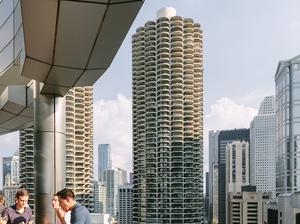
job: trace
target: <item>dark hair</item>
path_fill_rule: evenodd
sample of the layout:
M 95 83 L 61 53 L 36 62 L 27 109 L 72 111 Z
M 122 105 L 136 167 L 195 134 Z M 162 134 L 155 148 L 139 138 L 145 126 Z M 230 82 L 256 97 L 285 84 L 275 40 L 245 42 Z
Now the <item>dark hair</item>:
M 16 193 L 15 198 L 19 198 L 21 196 L 29 196 L 29 195 L 28 191 L 24 188 L 20 188 Z
M 60 198 L 67 199 L 65 198 L 69 197 L 73 199 L 75 199 L 75 197 L 74 193 L 71 189 L 65 188 L 60 191 L 55 194 Z
M 4 202 L 5 198 L 3 195 L 0 195 L 0 202 Z

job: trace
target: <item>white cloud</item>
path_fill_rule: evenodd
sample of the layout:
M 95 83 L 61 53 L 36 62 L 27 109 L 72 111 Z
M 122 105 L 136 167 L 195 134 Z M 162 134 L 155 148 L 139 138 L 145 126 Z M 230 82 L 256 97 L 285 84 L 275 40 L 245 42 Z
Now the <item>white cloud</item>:
M 232 100 L 226 97 L 222 97 L 210 106 L 209 114 L 205 115 L 205 120 L 206 128 L 214 130 L 215 129 L 225 129 L 238 128 L 249 127 L 250 122 L 257 113 L 256 109 L 251 107 L 247 107 L 242 104 L 239 104 Z
M 250 128 L 250 123 L 253 118 L 257 113 L 257 111 L 255 108 L 244 106 L 243 104 L 239 104 L 232 100 L 226 97 L 222 97 L 210 106 L 210 110 L 206 116 L 205 114 L 204 121 L 204 134 L 205 132 L 204 139 L 204 169 L 208 171 L 208 132 L 211 130 L 219 130 L 239 128 Z
M 98 144 L 105 143 L 111 144 L 112 152 L 113 166 L 123 168 L 128 170 L 132 170 L 132 124 L 131 99 L 119 94 L 116 100 L 99 100 L 94 103 L 94 138 L 95 158 L 96 162 L 95 165 L 97 165 L 97 150 Z M 257 109 L 240 104 L 233 100 L 225 97 L 222 97 L 210 106 L 210 109 L 204 118 L 204 149 L 205 153 L 204 158 L 204 164 L 205 170 L 208 170 L 208 131 L 213 130 L 219 130 L 239 128 L 250 128 L 250 122 L 257 113 Z
M 11 133 L 1 136 L 0 137 L 1 146 L 0 151 L 0 155 L 4 157 L 10 156 L 14 154 L 19 148 L 19 132 L 15 132 Z
M 94 103 L 94 146 L 95 165 L 97 165 L 97 152 L 98 144 L 111 144 L 113 167 L 118 167 L 129 170 L 132 170 L 132 126 L 131 99 L 127 98 L 122 95 L 118 95 L 116 100 L 99 100 Z M 98 168 L 95 166 L 95 170 Z

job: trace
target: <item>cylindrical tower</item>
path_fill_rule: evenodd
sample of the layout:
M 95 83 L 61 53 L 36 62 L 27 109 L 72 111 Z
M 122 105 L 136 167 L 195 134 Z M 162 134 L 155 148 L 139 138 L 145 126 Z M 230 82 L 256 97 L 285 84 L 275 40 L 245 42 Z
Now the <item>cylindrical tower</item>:
M 86 86 L 88 87 L 77 87 L 70 89 L 66 95 L 66 186 L 74 191 L 77 200 L 84 205 L 91 211 L 93 211 L 92 198 L 92 192 L 93 184 L 92 186 L 93 172 L 93 96 L 93 87 Z
M 33 212 L 35 210 L 34 195 L 34 162 L 33 164 L 34 158 L 34 131 L 33 127 L 30 127 L 19 131 L 19 156 L 20 160 L 19 167 L 20 171 L 19 175 L 20 185 L 22 188 L 26 188 L 28 191 L 30 196 L 28 201 L 28 205 L 33 209 Z
M 132 40 L 133 100 L 133 134 L 134 178 L 134 223 L 203 223 L 202 211 L 203 207 L 202 159 L 203 149 L 203 90 L 202 31 L 199 24 L 195 23 L 190 19 L 177 16 L 175 9 L 168 7 L 157 12 L 157 20 L 147 22 L 144 27 L 137 28 Z

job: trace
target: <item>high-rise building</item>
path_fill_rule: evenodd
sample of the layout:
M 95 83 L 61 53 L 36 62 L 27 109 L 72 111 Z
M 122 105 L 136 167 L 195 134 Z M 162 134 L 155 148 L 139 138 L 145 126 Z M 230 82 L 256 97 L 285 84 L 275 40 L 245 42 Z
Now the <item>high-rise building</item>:
M 213 174 L 212 179 L 212 201 L 211 218 L 211 222 L 212 224 L 216 224 L 219 222 L 218 219 L 218 208 L 219 210 L 218 201 L 218 190 L 219 192 L 218 185 L 218 175 L 219 171 L 218 167 L 218 163 L 216 162 L 217 163 L 213 163 L 212 170 Z
M 100 213 L 100 209 L 99 194 L 99 185 L 100 185 L 99 181 L 95 180 L 93 180 L 93 190 L 94 196 L 93 194 L 94 200 L 94 206 L 93 213 Z
M 3 190 L 3 194 L 5 198 L 5 207 L 7 207 L 15 204 L 15 197 L 16 193 L 20 187 L 19 185 L 15 185 L 11 186 L 4 186 Z M 30 193 L 29 198 L 30 200 L 30 197 L 34 197 Z
M 233 141 L 226 145 L 226 214 L 229 214 L 229 203 L 228 199 L 229 197 L 229 193 L 237 193 L 242 191 L 242 186 L 246 186 L 249 185 L 249 180 L 250 176 L 249 171 L 249 142 L 244 141 L 237 140 L 239 141 Z M 227 220 L 229 221 L 226 223 L 231 223 L 228 215 Z
M 250 132 L 250 184 L 256 186 L 257 192 L 272 192 L 273 197 L 275 197 L 276 189 L 276 175 L 275 152 L 275 143 L 276 139 L 275 130 L 275 100 L 274 96 L 266 96 L 261 104 L 258 115 L 254 117 L 251 123 Z
M 93 124 L 92 87 L 76 87 L 69 91 L 66 96 L 66 176 L 66 186 L 74 191 L 76 196 L 76 200 L 88 207 L 91 212 L 94 206 L 92 202 L 93 194 L 93 187 L 92 183 L 93 177 Z M 20 141 L 19 145 L 20 163 L 20 185 L 26 188 L 31 195 L 34 195 L 34 168 L 33 164 L 34 158 L 34 137 L 33 128 L 28 128 L 20 131 Z M 34 208 L 34 197 L 29 197 L 29 204 L 31 208 Z
M 133 184 L 133 172 L 130 172 L 129 175 L 129 184 Z
M 276 194 L 300 191 L 300 116 L 300 55 L 299 55 L 289 60 L 279 62 L 275 76 L 276 90 L 275 105 L 276 127 Z
M 250 178 L 249 169 L 249 142 L 247 142 L 243 140 L 244 141 L 234 141 L 226 145 L 226 196 L 230 192 L 236 193 L 241 191 L 242 186 L 246 186 L 249 185 L 249 176 Z
M 203 77 L 202 32 L 200 25 L 191 19 L 177 16 L 174 8 L 167 7 L 158 11 L 156 20 L 146 22 L 144 26 L 138 28 L 132 38 L 133 99 L 133 154 L 134 176 L 134 197 L 133 210 L 134 223 L 203 223 L 203 135 Z
M 99 144 L 98 149 L 98 179 L 99 181 L 103 181 L 103 173 L 104 171 L 112 168 L 111 153 L 111 149 L 109 144 Z
M 133 200 L 133 185 L 129 184 L 125 184 L 127 185 L 123 185 L 119 186 L 118 191 L 118 223 L 121 224 L 133 224 L 132 204 Z
M 266 192 L 244 191 L 236 193 L 229 193 L 228 197 L 229 205 L 229 222 L 227 223 L 234 224 L 242 224 L 240 223 L 247 224 L 254 224 L 263 223 L 264 218 L 263 213 L 264 212 L 263 207 L 265 203 L 271 199 L 271 194 Z
M 279 224 L 277 223 L 284 224 L 294 223 L 296 224 L 300 223 L 300 214 L 299 210 L 300 206 L 300 191 L 295 191 L 297 192 L 281 194 L 276 198 L 276 201 L 271 201 L 267 203 L 264 207 L 265 213 L 264 223 L 273 224 Z
M 91 212 L 94 206 L 92 202 L 93 194 L 92 192 L 93 188 L 93 115 L 93 87 L 77 87 L 69 90 L 66 96 L 66 187 L 67 187 L 73 190 L 76 196 L 76 200 L 85 205 Z
M 19 161 L 19 155 L 18 151 L 12 156 L 11 167 L 11 185 L 18 185 L 19 183 L 19 166 L 20 168 Z
M 94 209 L 93 213 L 104 213 L 104 212 L 106 208 L 105 204 L 106 202 L 106 185 L 105 183 L 100 181 L 95 180 L 93 181 L 94 185 Z
M 209 172 L 205 172 L 205 187 L 204 204 L 204 219 L 208 222 L 210 218 L 209 217 L 210 213 L 209 209 L 210 211 L 209 202 Z
M 124 171 L 127 172 L 119 168 L 118 168 L 117 169 L 105 170 L 104 173 L 104 180 L 106 188 L 106 208 L 105 213 L 111 214 L 111 215 L 116 217 L 118 212 L 117 208 L 117 200 L 118 188 L 120 185 L 124 185 L 126 183 L 126 179 L 124 179 Z
M 219 132 L 218 141 L 218 166 L 219 170 L 218 177 L 219 177 L 218 186 L 219 191 L 218 192 L 218 204 L 219 208 L 218 210 L 219 216 L 218 214 L 219 223 L 222 224 L 226 224 L 226 200 L 227 196 L 226 191 L 226 146 L 236 140 L 249 142 L 250 137 L 249 136 L 249 129 L 235 129 L 231 130 L 223 130 Z
M 3 182 L 3 185 L 5 185 L 5 178 L 7 175 L 11 175 L 11 165 L 12 157 L 3 157 L 2 162 L 2 166 L 3 174 L 2 172 L 3 176 L 2 178 Z
M 19 131 L 19 160 L 20 168 L 19 172 L 20 174 L 19 178 L 20 182 L 20 185 L 28 190 L 30 196 L 28 201 L 28 205 L 34 210 L 35 206 L 34 201 L 34 132 L 32 127 L 31 127 Z
M 8 186 L 18 185 L 19 183 L 19 159 L 18 152 L 17 152 L 11 157 L 3 157 L 2 162 L 2 174 L 4 175 L 2 180 L 3 182 L 3 187 Z
M 215 191 L 214 187 L 218 188 L 218 183 L 213 181 L 214 175 L 219 171 L 214 170 L 213 166 L 218 163 L 218 139 L 219 131 L 209 131 L 209 181 L 208 185 L 209 189 L 208 188 L 209 200 L 209 217 L 211 222 L 213 218 L 216 222 L 218 215 L 214 210 L 217 210 L 218 204 L 216 200 L 212 199 L 217 197 L 213 194 L 213 192 L 217 192 L 219 191 Z M 214 218 L 213 216 L 214 213 Z

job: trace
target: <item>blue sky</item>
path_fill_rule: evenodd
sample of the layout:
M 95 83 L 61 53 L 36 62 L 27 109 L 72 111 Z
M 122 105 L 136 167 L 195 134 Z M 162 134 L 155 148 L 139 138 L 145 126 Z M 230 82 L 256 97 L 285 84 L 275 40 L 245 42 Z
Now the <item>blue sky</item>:
M 300 54 L 300 0 L 245 0 L 241 1 L 233 0 L 146 0 L 110 68 L 94 86 L 94 145 L 95 151 L 99 143 L 108 143 L 112 145 L 113 166 L 131 169 L 131 55 L 131 36 L 137 27 L 144 25 L 146 21 L 155 19 L 157 10 L 166 6 L 171 6 L 177 9 L 177 15 L 193 18 L 195 22 L 200 23 L 204 33 L 204 112 L 205 138 L 205 169 L 207 169 L 207 131 L 213 129 L 220 129 L 248 127 L 251 120 L 257 112 L 260 103 L 264 96 L 274 94 L 274 76 L 278 61 L 290 58 Z M 18 148 L 17 133 L 0 137 L 1 146 L 0 154 L 5 155 L 11 154 Z

